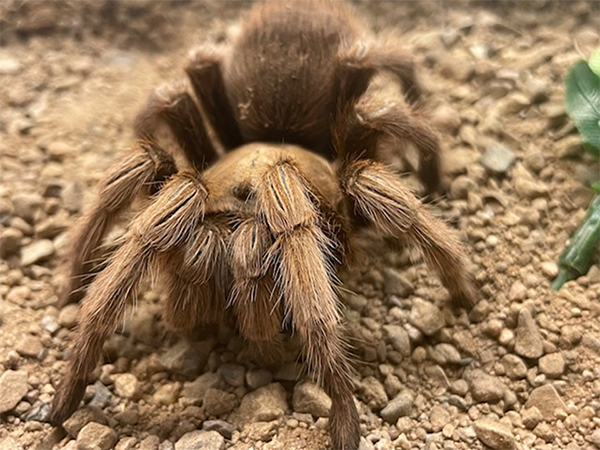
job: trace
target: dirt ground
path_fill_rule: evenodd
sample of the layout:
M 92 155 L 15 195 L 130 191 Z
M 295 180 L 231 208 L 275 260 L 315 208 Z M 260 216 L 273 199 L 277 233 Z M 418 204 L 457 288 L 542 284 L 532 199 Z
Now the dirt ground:
M 356 356 L 355 392 L 361 416 L 362 449 L 600 449 L 600 269 L 597 264 L 585 275 L 552 293 L 549 288 L 561 250 L 583 216 L 591 196 L 590 181 L 599 176 L 599 164 L 583 152 L 578 135 L 563 110 L 563 80 L 570 66 L 599 46 L 600 2 L 521 2 L 358 2 L 354 5 L 375 31 L 390 33 L 416 58 L 432 122 L 442 133 L 448 195 L 430 207 L 459 232 L 468 251 L 482 299 L 472 312 L 451 313 L 439 280 L 416 254 L 386 250 L 345 282 L 346 321 Z M 207 1 L 68 2 L 11 0 L 0 3 L 0 161 L 1 165 L 0 212 L 0 449 L 58 448 L 177 449 L 325 449 L 329 444 L 324 393 L 298 388 L 299 367 L 290 361 L 273 373 L 239 362 L 240 341 L 227 330 L 191 350 L 163 331 L 155 307 L 160 294 L 147 290 L 121 330 L 106 344 L 106 356 L 85 399 L 91 406 L 62 434 L 44 422 L 66 358 L 77 315 L 77 306 L 60 311 L 53 305 L 65 275 L 59 270 L 70 226 L 95 196 L 94 184 L 119 153 L 133 141 L 132 121 L 153 87 L 182 77 L 188 48 L 206 41 L 226 42 L 251 3 Z M 244 420 L 241 409 L 252 410 L 251 391 L 272 381 L 282 385 L 282 409 L 266 419 Z M 190 444 L 189 432 L 202 427 L 206 419 L 219 419 L 214 443 Z M 202 389 L 203 372 L 216 372 L 222 377 Z M 104 425 L 97 434 L 86 425 L 89 421 Z

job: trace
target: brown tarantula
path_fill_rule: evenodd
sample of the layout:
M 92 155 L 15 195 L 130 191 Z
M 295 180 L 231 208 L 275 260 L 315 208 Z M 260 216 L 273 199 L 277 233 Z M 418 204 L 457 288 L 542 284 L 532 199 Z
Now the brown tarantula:
M 394 48 L 384 48 L 368 34 L 346 3 L 305 2 L 262 2 L 254 6 L 233 44 L 225 49 L 202 48 L 194 52 L 186 69 L 195 96 L 180 84 L 157 90 L 134 122 L 138 140 L 101 181 L 99 198 L 77 226 L 70 258 L 70 283 L 61 304 L 75 300 L 90 257 L 121 212 L 142 192 L 149 201 L 132 221 L 120 245 L 88 289 L 65 377 L 58 388 L 52 407 L 51 422 L 61 424 L 79 406 L 90 374 L 99 360 L 103 343 L 123 319 L 126 304 L 143 277 L 154 270 L 162 276 L 167 295 L 162 306 L 162 317 L 168 328 L 190 337 L 199 326 L 231 319 L 244 339 L 252 346 L 267 352 L 284 326 L 302 337 L 304 358 L 331 398 L 330 429 L 334 449 L 356 450 L 360 444 L 359 418 L 353 398 L 349 364 L 340 327 L 340 307 L 335 287 L 336 272 L 351 249 L 349 237 L 356 226 L 372 225 L 383 237 L 410 242 L 422 250 L 428 263 L 435 268 L 456 305 L 472 306 L 477 295 L 465 267 L 465 255 L 454 233 L 428 212 L 392 171 L 378 161 L 377 143 L 386 137 L 415 145 L 419 155 L 418 176 L 430 194 L 440 188 L 439 149 L 437 136 L 412 107 L 420 96 L 412 62 Z M 407 100 L 379 106 L 364 95 L 375 73 L 386 71 L 398 78 Z M 159 130 L 168 130 L 178 145 L 172 155 L 159 144 Z

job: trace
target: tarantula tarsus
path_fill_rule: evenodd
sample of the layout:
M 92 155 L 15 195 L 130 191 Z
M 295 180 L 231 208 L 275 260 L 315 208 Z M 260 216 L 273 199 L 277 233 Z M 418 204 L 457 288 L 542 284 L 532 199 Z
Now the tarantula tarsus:
M 340 309 L 335 287 L 336 272 L 350 248 L 352 227 L 371 225 L 384 237 L 411 242 L 422 250 L 428 263 L 435 268 L 456 305 L 472 306 L 477 296 L 465 266 L 465 255 L 454 233 L 428 212 L 424 206 L 378 158 L 377 143 L 386 137 L 414 144 L 419 154 L 418 176 L 429 193 L 440 188 L 439 147 L 436 135 L 412 107 L 421 95 L 411 60 L 393 48 L 386 48 L 370 37 L 347 4 L 336 2 L 273 2 L 255 4 L 232 46 L 221 48 L 200 48 L 193 53 L 186 69 L 194 96 L 180 83 L 156 90 L 134 123 L 138 140 L 101 181 L 98 199 L 76 227 L 70 259 L 70 283 L 61 303 L 75 300 L 86 263 L 118 216 L 141 194 L 149 201 L 129 225 L 124 240 L 90 286 L 83 305 L 66 375 L 56 392 L 50 419 L 60 425 L 80 404 L 87 382 L 87 377 L 97 364 L 103 343 L 123 319 L 126 304 L 143 277 L 153 269 L 162 275 L 167 294 L 162 307 L 163 320 L 170 329 L 190 337 L 199 326 L 231 317 L 244 340 L 260 349 L 268 349 L 284 326 L 303 337 L 305 361 L 331 397 L 330 432 L 334 449 L 355 450 L 359 447 L 359 420 L 349 375 L 351 370 L 340 328 Z M 364 95 L 375 73 L 386 71 L 396 76 L 403 88 L 406 100 L 379 106 Z M 170 155 L 157 137 L 166 127 L 178 145 Z

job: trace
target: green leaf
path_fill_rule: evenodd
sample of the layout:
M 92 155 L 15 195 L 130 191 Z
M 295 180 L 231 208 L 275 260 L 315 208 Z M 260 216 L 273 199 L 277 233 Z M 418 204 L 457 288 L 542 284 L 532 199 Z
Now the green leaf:
M 592 187 L 596 193 L 596 194 L 600 194 L 600 182 L 594 182 L 592 185 Z
M 589 66 L 593 73 L 598 77 L 600 77 L 600 47 L 599 47 L 594 50 L 594 51 L 591 56 L 589 62 Z
M 574 122 L 582 137 L 583 142 L 587 144 L 591 153 L 597 157 L 600 157 L 600 79 L 590 68 L 587 62 L 580 60 L 571 70 L 567 76 L 565 83 L 566 85 L 566 111 Z

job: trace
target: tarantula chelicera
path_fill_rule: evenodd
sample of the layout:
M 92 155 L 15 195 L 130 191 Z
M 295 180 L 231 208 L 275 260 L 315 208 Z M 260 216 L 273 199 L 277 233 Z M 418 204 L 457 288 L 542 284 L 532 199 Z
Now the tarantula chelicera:
M 188 337 L 200 326 L 230 318 L 248 344 L 266 350 L 284 327 L 302 336 L 305 361 L 331 397 L 330 427 L 333 449 L 357 450 L 359 443 L 359 418 L 353 398 L 349 364 L 340 327 L 340 307 L 335 287 L 336 272 L 351 249 L 349 237 L 356 226 L 372 225 L 383 237 L 410 242 L 420 248 L 457 305 L 472 306 L 477 296 L 465 266 L 465 256 L 454 233 L 430 213 L 389 168 L 378 161 L 378 143 L 386 137 L 412 144 L 419 152 L 418 176 L 430 194 L 440 188 L 439 147 L 436 135 L 412 107 L 421 95 L 410 59 L 370 38 L 348 5 L 338 2 L 272 2 L 255 4 L 235 41 L 227 49 L 201 48 L 194 52 L 186 69 L 194 96 L 180 83 L 156 90 L 135 121 L 136 143 L 101 181 L 98 199 L 76 227 L 70 259 L 70 283 L 61 302 L 75 300 L 88 260 L 120 213 L 142 194 L 148 202 L 130 223 L 122 242 L 92 283 L 84 301 L 66 375 L 57 389 L 50 420 L 59 425 L 79 406 L 90 374 L 99 360 L 103 343 L 123 319 L 127 301 L 150 270 L 161 275 L 166 292 L 161 314 L 168 328 Z M 367 90 L 374 75 L 384 70 L 397 77 L 405 93 L 405 100 L 382 105 L 369 100 Z M 162 146 L 159 131 L 168 130 L 177 146 Z M 400 152 L 393 145 L 387 151 Z

